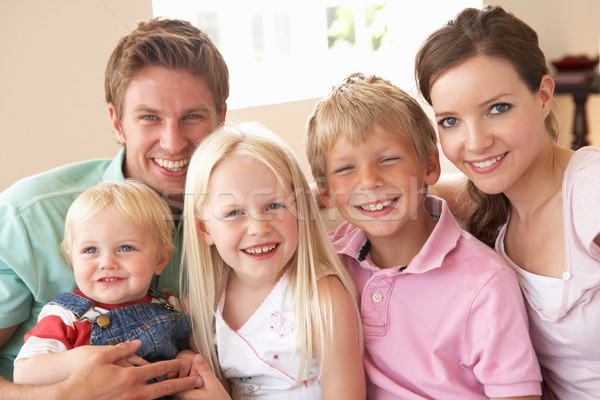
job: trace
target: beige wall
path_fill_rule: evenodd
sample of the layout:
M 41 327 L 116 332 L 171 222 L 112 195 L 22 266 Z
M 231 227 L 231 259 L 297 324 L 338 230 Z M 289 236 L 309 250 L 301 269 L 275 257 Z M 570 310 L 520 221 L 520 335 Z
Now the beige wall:
M 0 47 L 1 51 L 0 74 L 0 191 L 18 179 L 65 163 L 92 158 L 113 157 L 118 148 L 112 134 L 103 95 L 103 76 L 106 62 L 118 39 L 134 28 L 137 22 L 152 17 L 151 0 L 51 0 L 0 1 Z M 529 23 L 540 33 L 542 46 L 550 59 L 558 58 L 568 52 L 597 52 L 600 38 L 600 2 L 593 0 L 527 0 L 503 0 L 497 2 Z M 297 151 L 305 167 L 306 162 L 302 149 L 302 139 L 306 119 L 317 99 L 235 110 L 227 114 L 230 121 L 256 120 L 287 139 Z M 588 104 L 593 145 L 600 146 L 600 96 L 594 96 Z M 557 96 L 557 112 L 563 132 L 569 132 L 573 111 L 572 100 L 567 96 Z M 568 144 L 571 138 L 564 135 Z
M 538 33 L 540 45 L 546 56 L 549 64 L 554 60 L 558 60 L 568 54 L 585 54 L 589 56 L 598 56 L 600 51 L 600 1 L 594 0 L 484 0 L 484 4 L 499 4 L 526 22 Z M 568 95 L 556 95 L 555 100 L 555 111 L 559 124 L 560 131 L 559 142 L 568 147 L 573 139 L 572 132 L 574 105 L 572 98 Z M 587 110 L 589 133 L 589 140 L 595 147 L 600 147 L 600 95 L 594 95 L 589 97 L 587 104 Z
M 104 71 L 108 58 L 119 39 L 133 29 L 138 22 L 152 17 L 151 0 L 51 0 L 0 1 L 0 50 L 0 167 L 0 191 L 15 180 L 62 164 L 91 158 L 112 157 L 118 150 L 109 122 L 108 113 L 104 100 Z

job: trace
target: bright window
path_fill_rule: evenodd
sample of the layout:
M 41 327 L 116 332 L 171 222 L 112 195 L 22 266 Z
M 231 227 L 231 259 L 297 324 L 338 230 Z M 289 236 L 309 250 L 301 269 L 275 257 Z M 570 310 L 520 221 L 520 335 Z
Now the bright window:
M 482 0 L 430 0 L 416 1 L 394 0 L 385 1 L 317 0 L 286 1 L 282 0 L 222 0 L 214 2 L 186 0 L 153 0 L 154 15 L 185 19 L 207 32 L 218 46 L 227 62 L 230 72 L 231 91 L 228 103 L 230 109 L 320 97 L 330 91 L 331 87 L 353 72 L 374 73 L 410 92 L 414 87 L 414 57 L 422 41 L 434 30 L 440 27 L 465 7 L 482 7 Z

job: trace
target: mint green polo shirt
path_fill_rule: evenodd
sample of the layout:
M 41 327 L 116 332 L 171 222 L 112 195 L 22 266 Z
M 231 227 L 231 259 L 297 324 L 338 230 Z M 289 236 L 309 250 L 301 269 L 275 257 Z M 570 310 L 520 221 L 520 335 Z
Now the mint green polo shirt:
M 74 290 L 76 286 L 72 269 L 64 258 L 59 248 L 64 234 L 64 219 L 71 204 L 84 190 L 103 181 L 124 179 L 122 168 L 125 152 L 122 148 L 115 159 L 90 160 L 63 166 L 19 181 L 0 194 L 0 329 L 20 325 L 8 342 L 0 350 L 0 373 L 5 379 L 12 380 L 13 361 L 23 343 L 24 335 L 33 328 L 42 307 L 60 293 Z M 178 294 L 180 253 L 175 251 L 169 264 L 161 275 L 153 280 L 153 287 Z M 178 224 L 174 237 L 176 249 L 180 249 L 182 237 L 181 224 Z

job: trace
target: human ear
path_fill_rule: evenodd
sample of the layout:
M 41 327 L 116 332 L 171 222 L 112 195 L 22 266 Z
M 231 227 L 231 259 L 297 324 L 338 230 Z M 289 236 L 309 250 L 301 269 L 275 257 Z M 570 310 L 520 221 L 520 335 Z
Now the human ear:
M 441 173 L 441 167 L 439 159 L 439 153 L 437 149 L 429 154 L 428 155 L 426 161 L 424 177 L 424 183 L 428 186 L 432 186 L 437 182 L 440 177 Z
M 317 186 L 316 190 L 317 192 L 316 197 L 318 201 L 319 208 L 326 208 L 331 209 L 335 207 L 335 201 L 334 197 L 327 187 L 321 187 Z
M 118 142 L 122 145 L 125 145 L 126 140 L 124 135 L 120 126 L 120 122 L 116 112 L 116 110 L 113 104 L 109 102 L 108 106 L 109 114 L 114 132 Z
M 168 264 L 171 256 L 172 250 L 170 249 L 166 249 L 168 250 L 163 250 L 157 262 L 156 266 L 155 271 L 154 270 L 155 275 L 160 275 Z
M 541 80 L 540 87 L 538 92 L 540 98 L 542 102 L 542 109 L 547 115 L 551 110 L 553 102 L 553 96 L 554 92 L 555 84 L 552 78 L 548 75 L 544 75 Z
M 214 241 L 208 230 L 205 225 L 201 220 L 197 219 L 197 228 L 199 236 L 203 239 L 206 244 L 210 246 L 214 244 Z

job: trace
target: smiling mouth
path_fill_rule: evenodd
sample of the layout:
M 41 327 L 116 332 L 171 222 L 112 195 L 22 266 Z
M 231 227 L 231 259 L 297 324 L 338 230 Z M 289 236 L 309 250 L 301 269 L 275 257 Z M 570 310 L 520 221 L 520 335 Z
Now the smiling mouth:
M 384 201 L 379 202 L 367 205 L 363 205 L 355 206 L 358 208 L 365 211 L 378 211 L 388 207 L 392 205 L 398 198 L 395 198 L 395 199 Z
M 248 254 L 255 255 L 263 254 L 266 253 L 270 252 L 274 250 L 278 247 L 278 244 L 274 244 L 270 245 L 253 247 L 245 249 L 242 249 L 242 251 Z
M 108 277 L 106 278 L 102 278 L 98 279 L 98 282 L 112 282 L 117 281 L 122 279 L 120 278 L 112 277 Z
M 472 165 L 478 168 L 488 168 L 495 164 L 506 156 L 506 153 L 503 154 L 495 158 L 490 159 L 482 162 L 471 162 Z
M 162 159 L 158 158 L 153 158 L 154 162 L 161 167 L 166 169 L 172 172 L 177 172 L 183 170 L 189 164 L 190 160 L 191 159 L 187 158 L 180 160 L 175 161 Z

